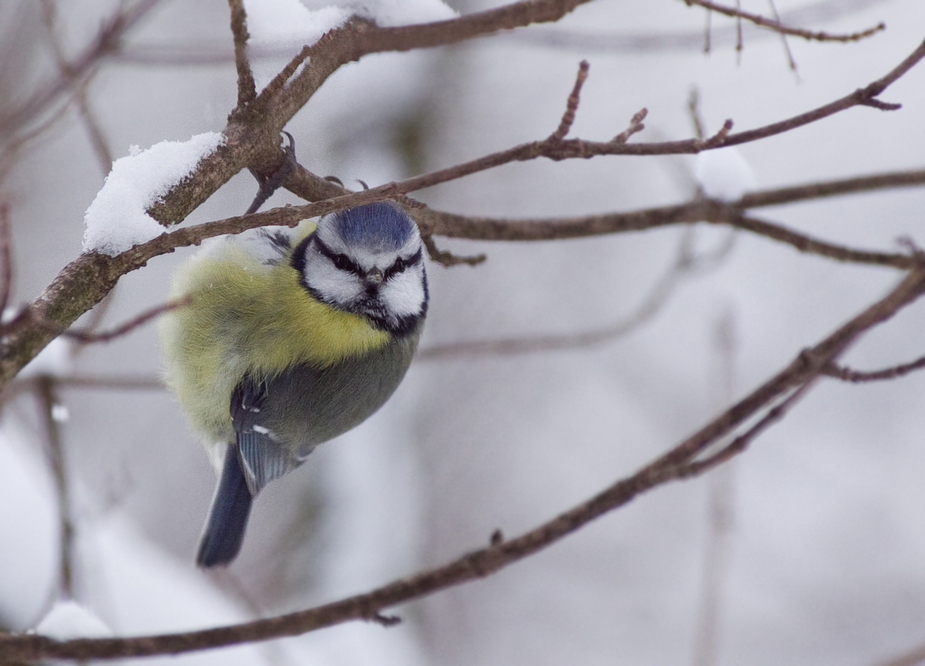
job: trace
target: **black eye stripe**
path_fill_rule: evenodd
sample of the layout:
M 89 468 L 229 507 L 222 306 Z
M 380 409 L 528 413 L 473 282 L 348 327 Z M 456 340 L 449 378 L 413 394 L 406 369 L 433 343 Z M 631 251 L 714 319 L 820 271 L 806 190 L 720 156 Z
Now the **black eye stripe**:
M 338 269 L 356 274 L 362 277 L 363 273 L 362 268 L 345 255 L 333 251 L 322 241 L 316 236 L 314 236 L 314 243 L 319 252 L 330 260 Z
M 422 259 L 422 253 L 420 248 L 415 254 L 407 258 L 400 257 L 384 272 L 384 278 L 388 279 L 410 267 L 419 263 Z
M 360 277 L 364 277 L 366 272 L 363 268 L 347 256 L 343 254 L 335 252 L 316 235 L 312 235 L 312 242 L 320 254 L 327 258 L 340 270 L 352 273 Z M 388 279 L 412 266 L 422 262 L 423 257 L 422 250 L 418 249 L 414 254 L 407 258 L 399 257 L 383 274 L 384 279 Z

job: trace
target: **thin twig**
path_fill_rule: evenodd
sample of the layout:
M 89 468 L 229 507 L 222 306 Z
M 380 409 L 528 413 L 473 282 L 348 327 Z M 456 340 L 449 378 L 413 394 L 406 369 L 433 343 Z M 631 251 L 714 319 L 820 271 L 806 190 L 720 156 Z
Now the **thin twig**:
M 788 187 L 746 193 L 738 203 L 743 208 L 771 206 L 842 195 L 866 192 L 896 187 L 919 186 L 925 184 L 925 168 L 899 172 L 893 172 L 811 183 Z
M 571 28 L 561 25 L 551 28 L 538 28 L 510 33 L 501 39 L 540 45 L 547 49 L 556 48 L 579 50 L 583 53 L 617 53 L 636 54 L 687 51 L 696 51 L 708 54 L 720 46 L 730 45 L 734 47 L 737 39 L 737 25 L 713 26 L 712 21 L 713 12 L 705 11 L 704 28 L 671 30 L 661 27 L 655 31 L 623 31 L 594 28 L 588 29 Z M 821 0 L 816 2 L 801 3 L 798 7 L 781 12 L 779 22 L 787 25 L 798 25 L 802 23 L 833 23 L 884 1 L 882 0 Z M 165 46 L 157 49 L 120 53 L 118 57 L 144 62 L 178 63 L 184 55 L 192 61 L 205 62 L 218 61 L 217 54 L 198 51 L 175 54 Z M 780 37 L 778 32 L 747 24 L 745 28 L 754 27 L 752 31 L 746 33 L 752 42 L 765 38 Z M 220 62 L 229 62 L 231 58 L 225 57 Z
M 533 160 L 542 157 L 557 160 L 578 158 L 582 159 L 602 155 L 657 155 L 694 153 L 721 146 L 737 145 L 776 135 L 808 124 L 855 106 L 875 106 L 883 110 L 894 110 L 898 105 L 881 103 L 875 98 L 925 57 L 925 42 L 922 42 L 909 56 L 882 78 L 835 101 L 788 119 L 743 132 L 731 133 L 731 120 L 717 134 L 705 141 L 694 139 L 654 143 L 620 143 L 611 141 L 603 143 L 574 139 L 557 142 L 541 141 L 524 144 L 450 167 L 371 189 L 366 193 L 380 192 L 388 196 L 407 193 L 446 182 L 513 162 Z
M 818 31 L 812 31 L 789 27 L 776 21 L 757 14 L 743 11 L 739 8 L 735 8 L 722 5 L 706 0 L 683 0 L 689 5 L 696 5 L 740 20 L 744 19 L 762 27 L 771 29 L 782 34 L 796 36 L 807 40 L 818 41 L 850 42 L 860 40 L 871 36 L 885 29 L 885 24 L 881 23 L 862 31 L 848 34 L 834 34 Z
M 11 232 L 9 214 L 9 204 L 3 200 L 0 204 L 0 314 L 5 313 L 11 298 L 13 277 L 13 256 L 11 240 Z
M 247 26 L 247 16 L 243 0 L 228 0 L 231 14 L 231 27 L 234 43 L 234 54 L 237 73 L 237 108 L 243 109 L 253 102 L 257 97 L 256 88 L 247 53 L 247 44 L 249 37 Z
M 10 133 L 31 122 L 42 114 L 45 109 L 61 94 L 82 81 L 93 69 L 100 60 L 117 49 L 124 34 L 158 4 L 161 0 L 139 0 L 134 5 L 116 11 L 101 28 L 93 42 L 87 46 L 79 56 L 68 64 L 69 75 L 60 76 L 35 93 L 18 107 L 4 116 L 0 129 L 0 135 Z
M 744 51 L 744 43 L 742 27 L 741 0 L 736 0 L 736 45 L 735 49 L 736 53 L 737 65 L 741 65 L 742 52 Z
M 0 182 L 5 181 L 7 175 L 18 163 L 19 156 L 29 144 L 45 134 L 54 125 L 66 117 L 68 109 L 67 105 L 62 105 L 41 122 L 25 131 L 18 132 L 8 140 L 4 139 L 0 154 Z
M 47 375 L 37 377 L 36 391 L 44 427 L 50 466 L 56 486 L 61 534 L 60 544 L 59 581 L 62 594 L 66 598 L 73 598 L 73 565 L 74 525 L 71 519 L 70 498 L 68 475 L 58 418 L 56 412 L 61 407 L 55 392 L 55 379 Z
M 680 474 L 684 478 L 699 476 L 725 463 L 745 451 L 752 441 L 773 425 L 781 420 L 811 388 L 817 380 L 814 376 L 798 387 L 778 404 L 766 412 L 762 418 L 742 434 L 736 437 L 727 445 L 716 452 L 685 464 Z
M 93 253 L 82 255 L 62 270 L 41 296 L 29 305 L 15 326 L 6 326 L 0 357 L 0 385 L 5 383 L 55 335 L 52 330 L 37 323 L 47 321 L 65 328 L 102 298 L 124 273 L 137 269 L 153 257 L 218 234 L 235 232 L 269 223 L 295 224 L 294 213 L 304 218 L 403 194 L 507 163 L 545 156 L 551 159 L 586 158 L 598 154 L 661 154 L 694 153 L 703 148 L 695 139 L 658 144 L 608 143 L 598 146 L 586 141 L 564 140 L 551 149 L 538 142 L 411 179 L 285 211 L 209 223 L 169 233 L 111 258 Z M 269 100 L 265 126 L 257 128 L 231 123 L 225 130 L 227 141 L 221 148 L 202 160 L 193 172 L 148 210 L 150 214 L 165 225 L 181 221 L 232 175 L 261 156 L 270 155 L 266 130 L 281 128 L 339 66 L 373 52 L 398 51 L 448 44 L 518 26 L 557 20 L 584 0 L 532 0 L 447 21 L 396 28 L 378 28 L 352 22 L 330 32 L 312 47 L 312 67 L 303 68 L 285 88 L 286 94 Z M 925 41 L 903 61 L 882 78 L 838 100 L 798 116 L 754 130 L 727 135 L 724 145 L 743 143 L 794 129 L 854 106 L 867 105 L 925 56 Z M 434 233 L 442 232 L 434 225 Z
M 824 368 L 821 374 L 850 382 L 857 383 L 882 380 L 888 380 L 898 378 L 925 367 L 925 355 L 911 362 L 875 371 L 859 371 L 843 366 L 832 364 Z
M 704 222 L 736 228 L 789 245 L 802 252 L 815 254 L 839 261 L 892 267 L 905 270 L 917 265 L 921 259 L 912 254 L 865 251 L 821 240 L 754 216 L 744 215 L 737 204 L 706 200 L 702 201 L 695 200 L 685 204 L 626 212 L 577 217 L 510 219 L 471 217 L 427 210 L 420 212 L 436 235 L 483 240 L 534 241 L 586 237 L 631 232 L 679 224 Z
M 614 137 L 610 142 L 616 144 L 625 144 L 631 136 L 645 129 L 645 125 L 642 121 L 647 117 L 648 111 L 646 108 L 642 108 L 635 114 L 631 118 L 629 126 L 625 130 Z
M 430 259 L 446 267 L 450 267 L 458 265 L 464 265 L 475 266 L 481 264 L 487 259 L 487 255 L 483 254 L 468 256 L 459 256 L 447 251 L 438 248 L 431 234 L 422 234 L 422 240 L 428 253 Z
M 786 33 L 780 32 L 779 35 L 788 60 L 788 64 L 791 70 L 796 73 L 797 71 L 797 66 L 788 42 Z M 774 0 L 768 0 L 775 21 L 780 24 L 782 22 Z
M 692 256 L 690 247 L 693 236 L 691 232 L 681 236 L 675 259 L 669 268 L 658 280 L 639 306 L 616 322 L 598 329 L 576 333 L 459 342 L 425 347 L 417 353 L 416 358 L 421 361 L 442 360 L 474 356 L 505 356 L 548 352 L 558 350 L 588 348 L 614 341 L 636 330 L 658 314 L 682 282 L 691 275 L 704 269 L 718 267 L 732 248 L 733 234 L 714 252 L 698 257 Z
M 698 151 L 707 150 L 720 147 L 726 143 L 734 124 L 732 119 L 726 119 L 720 130 L 710 137 L 697 143 Z
M 157 317 L 169 311 L 189 305 L 192 301 L 192 296 L 188 296 L 165 303 L 145 311 L 124 323 L 108 331 L 98 332 L 91 330 L 70 330 L 58 331 L 59 335 L 72 339 L 83 344 L 104 343 L 127 334 Z
M 688 113 L 694 129 L 695 138 L 702 141 L 705 135 L 705 125 L 701 117 L 699 106 L 699 92 L 696 87 L 692 87 L 688 99 Z
M 45 25 L 50 37 L 50 42 L 59 71 L 62 76 L 74 80 L 74 101 L 82 124 L 89 138 L 98 162 L 104 175 L 109 173 L 112 167 L 113 158 L 109 143 L 95 114 L 90 105 L 87 95 L 87 89 L 92 79 L 92 73 L 78 81 L 79 75 L 67 60 L 62 44 L 62 40 L 59 32 L 55 0 L 42 0 L 43 18 Z
M 887 253 L 858 250 L 818 240 L 807 235 L 795 232 L 781 225 L 770 223 L 751 216 L 742 215 L 729 223 L 733 226 L 789 245 L 802 252 L 813 254 L 844 262 L 896 267 L 901 268 L 910 268 L 921 261 L 917 256 L 906 254 Z
M 83 390 L 123 391 L 128 390 L 164 390 L 165 386 L 163 381 L 157 377 L 145 375 L 55 375 L 56 386 L 60 389 L 77 388 Z M 0 403 L 5 404 L 10 402 L 22 394 L 36 391 L 37 376 L 23 378 L 18 378 L 6 385 L 0 395 Z
M 705 21 L 703 45 L 703 54 L 710 54 L 712 50 L 712 12 L 706 12 Z
M 243 222 L 238 219 L 200 225 L 193 230 L 180 229 L 129 251 L 133 262 L 143 256 L 151 257 L 184 245 L 197 243 L 205 238 L 226 233 L 233 233 L 265 224 L 289 224 L 284 220 L 291 219 L 293 224 L 305 218 L 396 196 L 447 182 L 514 162 L 534 160 L 543 157 L 554 160 L 583 159 L 603 155 L 658 155 L 695 153 L 720 146 L 736 145 L 765 138 L 789 131 L 856 106 L 874 106 L 885 109 L 898 109 L 898 105 L 878 103 L 875 98 L 925 57 L 925 40 L 907 58 L 878 80 L 835 101 L 794 117 L 751 130 L 729 134 L 728 124 L 716 135 L 705 141 L 694 139 L 656 143 L 594 142 L 577 139 L 567 139 L 557 142 L 542 140 L 520 145 L 453 166 L 399 181 L 304 206 L 290 206 L 283 212 L 271 211 L 273 221 L 256 215 Z M 148 212 L 160 220 L 168 205 L 166 197 Z M 183 196 L 182 184 L 173 192 L 177 196 Z M 446 235 L 444 230 L 433 228 L 434 233 Z M 460 235 L 458 230 L 448 235 Z
M 566 137 L 574 122 L 580 101 L 580 96 L 581 90 L 588 76 L 590 66 L 587 60 L 582 60 L 580 63 L 574 86 L 567 100 L 566 110 L 564 112 L 558 127 L 550 136 L 548 140 L 552 142 L 560 142 Z
M 728 576 L 734 515 L 734 476 L 736 468 L 730 465 L 715 471 L 708 479 L 706 540 L 701 583 L 700 604 L 696 616 L 696 635 L 692 661 L 694 666 L 714 666 L 718 660 L 721 637 L 724 585 Z M 711 384 L 718 386 L 717 396 L 722 405 L 729 405 L 734 399 L 734 373 L 736 361 L 736 339 L 732 312 L 727 308 L 716 322 L 713 337 L 717 370 L 715 379 Z
M 685 204 L 636 211 L 566 218 L 505 219 L 472 217 L 421 209 L 413 214 L 435 235 L 476 240 L 507 241 L 538 241 L 585 237 L 650 229 L 672 225 L 705 222 L 735 227 L 788 244 L 803 252 L 816 254 L 841 261 L 909 269 L 921 261 L 910 254 L 862 251 L 819 240 L 779 225 L 742 214 L 739 204 L 708 200 L 695 200 Z M 131 249 L 121 257 L 139 265 L 150 258 L 183 246 L 198 244 L 205 238 L 242 231 L 265 225 L 295 225 L 301 220 L 391 197 L 385 194 L 392 187 L 401 188 L 402 182 L 300 206 L 289 206 L 247 216 L 228 218 L 173 231 Z
M 690 462 L 711 445 L 789 393 L 787 408 L 796 401 L 792 394 L 811 384 L 821 371 L 867 330 L 887 320 L 899 310 L 915 300 L 925 291 L 925 268 L 912 272 L 884 298 L 871 305 L 813 347 L 802 352 L 788 366 L 693 435 L 632 475 L 616 482 L 593 497 L 520 536 L 506 540 L 491 539 L 491 544 L 447 564 L 394 582 L 369 592 L 302 611 L 230 626 L 172 634 L 121 638 L 58 640 L 32 634 L 0 635 L 0 658 L 9 661 L 33 661 L 41 659 L 106 659 L 179 653 L 296 635 L 354 620 L 375 620 L 386 608 L 492 574 L 559 541 L 605 514 L 625 505 L 640 495 L 666 483 L 687 478 L 705 467 L 692 467 Z M 745 434 L 752 438 L 778 419 L 778 415 L 765 415 L 762 427 L 754 426 Z

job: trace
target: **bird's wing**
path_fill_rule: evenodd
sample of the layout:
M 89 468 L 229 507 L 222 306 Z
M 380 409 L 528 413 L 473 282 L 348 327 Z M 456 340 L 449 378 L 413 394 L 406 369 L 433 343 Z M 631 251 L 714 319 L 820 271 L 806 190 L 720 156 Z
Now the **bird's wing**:
M 237 385 L 232 395 L 230 411 L 233 424 L 237 437 L 237 446 L 247 483 L 252 495 L 256 495 L 266 484 L 298 466 L 302 461 L 271 429 L 263 424 L 263 406 L 267 397 L 267 383 L 258 382 L 247 377 Z

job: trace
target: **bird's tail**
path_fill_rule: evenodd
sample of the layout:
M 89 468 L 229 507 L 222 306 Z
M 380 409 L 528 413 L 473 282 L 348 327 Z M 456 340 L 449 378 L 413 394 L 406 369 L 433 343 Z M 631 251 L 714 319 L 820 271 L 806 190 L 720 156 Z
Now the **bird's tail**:
M 202 567 L 210 567 L 229 564 L 237 555 L 241 547 L 253 499 L 246 482 L 237 451 L 230 446 L 226 453 L 222 472 L 200 544 L 196 560 L 197 564 Z

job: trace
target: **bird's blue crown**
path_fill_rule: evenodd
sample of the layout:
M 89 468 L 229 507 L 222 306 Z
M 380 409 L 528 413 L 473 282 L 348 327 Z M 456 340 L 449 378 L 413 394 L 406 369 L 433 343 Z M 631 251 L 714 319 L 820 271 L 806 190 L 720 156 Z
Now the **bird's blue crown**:
M 402 248 L 415 231 L 415 224 L 407 214 L 394 203 L 381 201 L 334 213 L 331 221 L 335 230 L 347 244 L 373 248 L 383 251 L 396 251 Z

